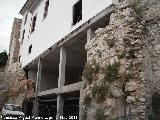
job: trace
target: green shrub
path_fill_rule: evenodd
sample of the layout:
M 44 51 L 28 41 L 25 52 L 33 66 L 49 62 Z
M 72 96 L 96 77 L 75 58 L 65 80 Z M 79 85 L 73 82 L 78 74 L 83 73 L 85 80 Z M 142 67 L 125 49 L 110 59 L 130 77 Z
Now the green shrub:
M 108 87 L 104 84 L 99 85 L 99 86 L 96 84 L 94 84 L 94 86 L 92 88 L 91 94 L 92 92 L 92 96 L 96 101 L 97 103 L 105 101 L 107 95 L 108 89 Z
M 91 95 L 86 95 L 84 98 L 84 103 L 87 107 L 88 106 L 91 104 L 91 100 L 92 100 L 90 96 Z
M 135 53 L 136 52 L 132 49 L 131 49 L 127 52 L 128 54 L 129 55 L 125 57 L 128 59 L 135 59 L 136 58 Z
M 95 120 L 106 120 L 107 116 L 106 117 L 104 109 L 100 108 L 98 109 L 97 109 L 94 116 Z
M 91 64 L 86 64 L 83 72 L 83 76 L 86 81 L 90 83 L 91 83 L 91 82 L 93 78 L 93 69 Z
M 118 54 L 118 59 L 122 59 L 126 57 L 126 52 L 124 50 L 119 56 Z
M 0 67 L 4 67 L 6 65 L 8 58 L 7 52 L 5 51 L 3 52 L 1 52 L 0 55 Z
M 94 59 L 92 63 L 87 63 L 85 66 L 83 73 L 83 77 L 87 82 L 91 84 L 94 78 L 94 74 L 97 74 L 99 71 L 99 64 L 97 63 L 96 62 Z
M 105 73 L 104 77 L 104 80 L 110 82 L 111 82 L 118 79 L 119 75 L 119 63 L 113 63 L 115 64 L 110 64 L 106 67 L 105 71 L 104 75 Z
M 143 15 L 142 10 L 143 12 L 141 5 L 140 4 L 140 0 L 130 0 L 130 4 L 133 9 L 134 9 L 136 16 L 137 19 L 140 20 L 142 19 L 142 13 Z

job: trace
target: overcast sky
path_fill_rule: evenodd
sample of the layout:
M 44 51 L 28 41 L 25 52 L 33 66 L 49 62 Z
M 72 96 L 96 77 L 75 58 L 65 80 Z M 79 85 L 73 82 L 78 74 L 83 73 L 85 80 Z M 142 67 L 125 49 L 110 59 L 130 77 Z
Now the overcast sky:
M 5 51 L 3 50 L 7 50 L 7 52 L 9 48 L 10 34 L 11 34 L 13 21 L 15 17 L 21 18 L 20 14 L 19 16 L 18 14 L 20 10 L 24 4 L 26 0 L 0 0 L 0 52 Z

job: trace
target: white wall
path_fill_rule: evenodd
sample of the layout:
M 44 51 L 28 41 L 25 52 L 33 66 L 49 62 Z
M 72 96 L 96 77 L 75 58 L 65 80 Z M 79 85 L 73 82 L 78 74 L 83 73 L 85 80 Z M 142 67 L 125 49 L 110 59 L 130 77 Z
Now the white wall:
M 22 45 L 20 51 L 22 66 L 23 67 L 33 60 L 35 58 L 45 50 L 47 49 L 71 32 L 76 28 L 81 25 L 89 19 L 104 9 L 108 6 L 112 4 L 112 0 L 82 0 L 82 20 L 74 26 L 72 26 L 72 13 L 73 5 L 79 0 L 50 0 L 49 3 L 49 7 L 48 14 L 45 20 L 43 20 L 43 16 L 45 3 L 46 0 L 43 0 L 43 1 L 34 12 L 32 16 L 32 14 L 28 14 L 27 22 L 25 26 L 24 25 L 25 14 L 23 18 L 21 33 L 21 36 L 20 40 L 21 40 L 23 31 L 24 28 L 25 30 L 25 37 Z M 31 29 L 30 24 L 32 23 L 30 18 L 36 15 L 37 13 L 37 18 L 35 30 L 30 36 L 29 30 Z M 32 44 L 32 53 L 28 55 L 28 49 L 31 44 Z M 28 38 L 29 35 L 29 40 Z

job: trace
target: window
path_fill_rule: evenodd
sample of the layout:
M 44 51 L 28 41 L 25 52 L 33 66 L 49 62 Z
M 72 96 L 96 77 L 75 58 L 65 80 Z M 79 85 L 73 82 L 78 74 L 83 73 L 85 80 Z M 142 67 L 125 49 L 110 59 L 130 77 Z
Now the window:
M 74 25 L 80 21 L 81 19 L 82 21 L 82 0 L 79 0 L 73 7 L 73 25 Z
M 35 31 L 35 27 L 36 23 L 37 15 L 36 15 L 33 17 L 32 24 L 31 32 L 34 32 Z
M 25 17 L 24 25 L 25 25 L 27 21 L 28 13 L 27 13 Z
M 21 54 L 18 58 L 18 62 L 21 62 Z
M 28 54 L 30 54 L 32 51 L 32 45 L 30 45 L 28 50 Z
M 23 30 L 22 39 L 21 44 L 23 44 L 24 37 L 25 33 L 25 30 Z
M 48 13 L 49 1 L 50 0 L 47 0 L 45 3 L 44 12 L 43 19 L 45 19 Z

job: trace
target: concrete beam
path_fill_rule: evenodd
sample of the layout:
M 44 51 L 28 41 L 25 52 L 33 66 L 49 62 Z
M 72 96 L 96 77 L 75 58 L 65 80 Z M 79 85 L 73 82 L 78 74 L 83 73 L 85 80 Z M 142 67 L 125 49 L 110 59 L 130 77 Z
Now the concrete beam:
M 58 94 L 69 93 L 69 92 L 81 90 L 83 87 L 83 82 L 77 82 L 79 83 L 75 83 L 70 85 L 64 86 L 60 88 L 57 88 L 44 91 L 38 93 L 38 97 L 47 95 Z
M 38 116 L 38 92 L 40 88 L 40 84 L 42 71 L 42 62 L 40 57 L 38 63 L 37 77 L 36 86 L 35 99 L 34 112 L 34 116 Z
M 38 97 L 48 95 L 57 94 L 59 90 L 57 89 L 59 88 L 54 88 L 56 89 L 45 90 L 47 91 L 38 92 Z
M 83 83 L 81 82 L 77 82 L 79 83 L 75 83 L 70 85 L 64 86 L 60 88 L 59 88 L 58 92 L 61 93 L 68 93 L 69 92 L 81 90 L 83 87 Z

